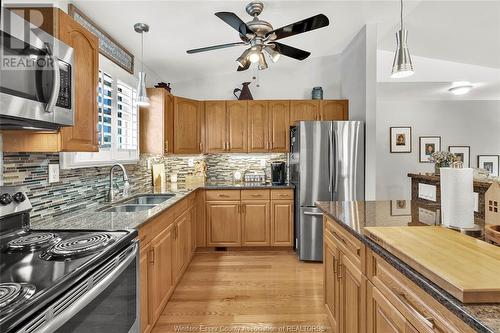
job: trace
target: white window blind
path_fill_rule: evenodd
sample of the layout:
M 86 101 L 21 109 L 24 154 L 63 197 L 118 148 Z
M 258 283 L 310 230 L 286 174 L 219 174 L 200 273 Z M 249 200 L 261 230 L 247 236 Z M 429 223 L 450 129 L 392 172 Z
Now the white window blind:
M 113 81 L 111 76 L 100 70 L 99 72 L 98 91 L 98 136 L 99 144 L 100 148 L 111 148 L 112 136 L 112 116 L 113 94 Z
M 136 90 L 122 82 L 118 81 L 117 104 L 117 129 L 118 149 L 125 150 L 137 150 L 137 135 L 138 131 L 137 129 L 138 121 L 137 106 L 135 102 L 136 96 Z

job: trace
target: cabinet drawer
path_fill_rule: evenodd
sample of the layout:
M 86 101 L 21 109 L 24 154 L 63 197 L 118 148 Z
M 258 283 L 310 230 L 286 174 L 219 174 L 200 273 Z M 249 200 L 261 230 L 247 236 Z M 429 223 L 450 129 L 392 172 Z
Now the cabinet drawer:
M 154 218 L 155 219 L 148 224 L 151 224 L 153 237 L 155 237 L 168 228 L 174 221 L 174 210 L 172 209 L 167 209 L 167 210 L 163 212 L 158 216 Z
M 292 189 L 283 189 L 277 190 L 279 189 L 275 189 L 271 190 L 271 198 L 274 200 L 293 200 L 294 197 Z
M 209 201 L 233 200 L 240 200 L 240 190 L 207 190 L 206 193 L 206 200 Z
M 187 210 L 189 203 L 189 202 L 188 198 L 185 198 L 175 204 L 173 208 L 174 212 L 174 218 L 176 218 L 181 215 Z
M 419 332 L 465 332 L 470 333 L 474 332 L 471 328 L 442 305 L 403 275 L 380 257 L 369 250 L 370 271 L 368 273 L 369 277 L 373 284 L 403 315 Z
M 241 199 L 244 200 L 266 200 L 270 198 L 270 190 L 242 190 L 241 193 Z
M 364 244 L 361 243 L 361 241 L 350 234 L 335 222 L 328 218 L 324 218 L 324 227 L 325 233 L 330 235 L 335 240 L 339 247 L 342 251 L 351 261 L 354 264 L 363 272 L 365 272 L 365 251 Z

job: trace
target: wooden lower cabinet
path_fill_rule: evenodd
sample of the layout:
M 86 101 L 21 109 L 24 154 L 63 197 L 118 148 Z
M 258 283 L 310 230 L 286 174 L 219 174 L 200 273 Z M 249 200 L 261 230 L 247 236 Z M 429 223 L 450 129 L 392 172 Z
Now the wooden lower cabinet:
M 272 206 L 271 211 L 272 216 L 271 219 L 271 246 L 293 246 L 294 243 L 293 238 L 293 229 L 294 211 L 294 207 L 293 200 L 272 200 L 271 203 Z
M 150 302 L 148 286 L 149 286 L 149 273 L 148 275 L 149 267 L 149 260 L 148 256 L 150 248 L 150 245 L 145 247 L 141 248 L 140 253 L 139 267 L 140 281 L 140 332 L 149 332 L 152 328 L 152 315 L 150 312 L 150 308 L 149 304 Z
M 367 289 L 367 333 L 394 333 L 417 332 L 407 321 L 403 315 L 390 303 L 380 291 L 369 282 Z
M 226 247 L 237 246 L 241 246 L 241 226 L 240 201 L 225 201 L 213 202 L 207 201 L 206 206 L 207 238 L 207 246 L 222 246 Z
M 327 314 L 333 333 L 337 333 L 340 332 L 340 282 L 337 273 L 337 259 L 340 255 L 339 250 L 331 240 L 325 238 L 324 245 L 323 259 L 324 273 L 323 289 L 325 306 Z
M 341 332 L 357 333 L 366 332 L 366 309 L 365 305 L 366 293 L 366 287 L 367 279 L 357 267 L 345 256 L 341 252 L 339 272 L 340 278 L 340 304 L 342 316 L 341 317 Z
M 174 221 L 174 247 L 173 251 L 175 255 L 174 256 L 174 270 L 173 274 L 175 282 L 179 280 L 190 258 L 190 251 L 191 247 L 190 240 L 191 227 L 190 222 L 190 216 L 189 211 L 186 211 Z
M 270 202 L 267 200 L 263 201 L 242 201 L 241 205 L 242 225 L 242 246 L 266 246 L 270 245 Z

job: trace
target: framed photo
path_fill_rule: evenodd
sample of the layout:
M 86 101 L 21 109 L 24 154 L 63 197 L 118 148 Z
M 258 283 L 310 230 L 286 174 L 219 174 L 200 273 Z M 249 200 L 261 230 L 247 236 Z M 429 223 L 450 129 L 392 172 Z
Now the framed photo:
M 466 168 L 470 168 L 470 146 L 449 146 L 448 149 L 449 152 L 455 154 L 457 158 L 458 161 L 463 162 L 463 167 Z
M 134 55 L 114 39 L 105 31 L 96 24 L 73 4 L 68 4 L 68 14 L 76 21 L 98 37 L 99 43 L 99 52 L 103 55 L 128 72 L 132 74 L 134 73 Z
M 488 171 L 490 175 L 490 176 L 497 177 L 499 176 L 499 168 L 500 156 L 498 155 L 478 155 L 478 168 L 484 169 Z
M 420 163 L 430 163 L 430 158 L 433 153 L 441 150 L 441 137 L 439 136 L 423 136 L 419 138 L 419 159 Z
M 390 127 L 390 153 L 411 153 L 412 149 L 412 132 L 411 127 Z
M 391 200 L 390 205 L 391 203 L 391 207 L 390 214 L 392 216 L 411 216 L 411 201 L 409 200 Z

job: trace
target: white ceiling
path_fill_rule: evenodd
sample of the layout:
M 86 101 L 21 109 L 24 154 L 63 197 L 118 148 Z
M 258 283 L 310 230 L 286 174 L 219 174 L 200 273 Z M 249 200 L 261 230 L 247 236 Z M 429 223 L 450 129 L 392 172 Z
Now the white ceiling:
M 244 49 L 239 47 L 192 55 L 188 55 L 184 52 L 188 49 L 235 41 L 239 40 L 237 32 L 213 14 L 218 11 L 232 11 L 245 21 L 251 20 L 244 8 L 249 1 L 146 1 L 74 0 L 76 5 L 119 42 L 135 54 L 139 55 L 140 38 L 132 29 L 135 22 L 144 22 L 150 24 L 151 30 L 145 37 L 145 64 L 167 82 L 182 81 L 235 71 L 237 66 L 235 60 Z M 270 22 L 275 28 L 321 13 L 327 15 L 330 20 L 330 26 L 322 29 L 286 39 L 281 42 L 312 52 L 312 57 L 321 57 L 340 53 L 365 23 L 380 23 L 379 30 L 384 35 L 393 30 L 398 21 L 399 1 L 274 1 L 268 0 L 260 17 Z M 276 66 L 290 64 L 298 61 L 283 57 Z M 412 1 L 407 4 L 408 12 L 414 9 L 420 1 Z

